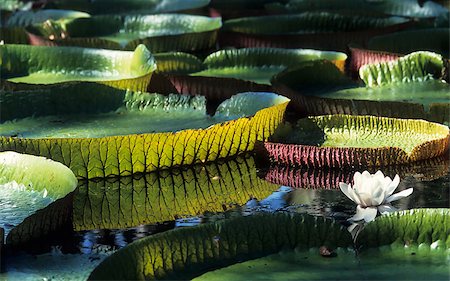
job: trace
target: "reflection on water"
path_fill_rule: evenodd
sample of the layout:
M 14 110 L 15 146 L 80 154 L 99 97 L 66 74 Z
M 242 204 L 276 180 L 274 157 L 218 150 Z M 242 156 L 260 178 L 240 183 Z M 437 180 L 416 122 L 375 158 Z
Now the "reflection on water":
M 106 256 L 136 240 L 150 235 L 182 226 L 193 226 L 198 224 L 261 212 L 296 212 L 329 217 L 345 222 L 355 211 L 356 205 L 351 201 L 336 187 L 339 181 L 351 182 L 354 171 L 292 169 L 284 167 L 271 167 L 267 170 L 258 169 L 253 158 L 239 158 L 235 160 L 211 165 L 134 177 L 84 182 L 71 196 L 55 202 L 43 210 L 39 216 L 35 215 L 29 217 L 26 225 L 19 225 L 20 239 L 24 239 L 31 230 L 42 235 L 27 242 L 23 240 L 21 245 L 42 246 L 37 252 L 48 252 L 43 256 L 37 256 L 37 260 L 52 260 L 56 255 L 49 250 L 57 246 L 66 259 L 74 258 L 68 264 L 87 257 L 91 265 L 84 268 L 72 266 L 62 270 L 70 270 L 80 275 Z M 391 177 L 398 173 L 402 178 L 397 191 L 411 187 L 415 189 L 412 195 L 393 203 L 398 209 L 449 207 L 450 179 L 448 159 L 428 161 L 425 165 L 411 165 L 407 167 L 392 167 L 381 170 Z M 27 258 L 8 258 L 7 269 L 19 270 Z M 69 224 L 71 229 L 67 229 L 67 221 L 61 221 L 61 211 L 70 207 L 71 213 Z M 24 270 L 31 274 L 43 269 L 37 266 Z M 48 221 L 42 222 L 44 216 Z M 262 178 L 275 183 L 270 183 Z

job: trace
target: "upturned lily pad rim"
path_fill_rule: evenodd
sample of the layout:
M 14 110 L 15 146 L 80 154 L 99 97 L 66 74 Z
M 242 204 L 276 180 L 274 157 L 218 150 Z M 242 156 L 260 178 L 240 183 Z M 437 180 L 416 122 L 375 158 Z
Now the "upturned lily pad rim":
M 421 87 L 430 88 L 430 91 L 436 88 L 442 89 L 449 84 L 444 81 L 432 80 L 400 84 L 369 88 L 364 86 L 362 82 L 353 81 L 348 77 L 338 71 L 336 67 L 325 61 L 314 61 L 312 62 L 305 62 L 297 66 L 288 68 L 272 78 L 272 84 L 275 91 L 290 98 L 293 108 L 304 116 L 311 115 L 342 114 L 365 115 L 373 115 L 400 118 L 409 118 L 422 119 L 442 123 L 448 122 L 448 114 L 444 108 L 450 107 L 450 103 L 434 100 L 414 100 L 414 94 L 399 100 L 392 99 L 393 95 L 379 95 L 381 100 L 377 100 L 366 91 L 382 92 L 382 90 L 394 93 L 395 89 L 403 87 Z M 294 74 L 300 75 L 308 67 L 310 76 L 313 72 L 323 74 L 326 79 L 319 85 L 316 80 L 310 85 L 310 80 L 290 82 Z M 396 54 L 374 52 L 381 61 L 391 61 L 398 58 Z M 356 77 L 355 68 L 364 63 L 364 58 L 356 58 L 352 57 L 350 63 L 350 70 Z M 356 95 L 358 88 L 362 91 L 361 95 Z M 338 96 L 333 97 L 332 93 L 342 93 Z M 448 70 L 448 62 L 443 65 Z M 318 72 L 319 66 L 325 67 Z M 315 78 L 321 75 L 311 75 Z M 353 49 L 355 53 L 359 49 Z M 347 98 L 344 94 L 348 94 Z
M 42 45 L 54 44 L 58 45 L 100 47 L 111 49 L 128 50 L 139 44 L 146 44 L 150 50 L 157 52 L 172 51 L 190 51 L 194 46 L 193 42 L 188 41 L 195 39 L 197 47 L 208 48 L 216 37 L 218 31 L 222 26 L 221 18 L 214 18 L 200 15 L 178 14 L 169 14 L 139 15 L 99 15 L 86 18 L 79 18 L 64 20 L 51 21 L 29 27 L 28 30 L 31 44 Z M 177 45 L 176 49 L 171 49 L 168 45 Z M 64 31 L 64 38 L 59 34 Z
M 410 151 L 398 146 L 366 146 L 366 147 L 346 145 L 321 147 L 317 145 L 303 144 L 294 144 L 290 141 L 278 142 L 269 141 L 258 144 L 257 150 L 265 155 L 273 162 L 296 166 L 301 165 L 313 167 L 380 166 L 395 164 L 404 164 L 432 158 L 442 155 L 449 150 L 450 132 L 448 126 L 423 120 L 390 118 L 386 117 L 345 115 L 341 114 L 308 117 L 298 121 L 299 126 L 303 123 L 307 126 L 318 126 L 314 137 L 320 137 L 320 139 L 311 139 L 307 141 L 320 143 L 327 139 L 327 132 L 332 132 L 339 127 L 345 130 L 347 127 L 363 129 L 365 125 L 378 127 L 381 134 L 389 126 L 394 125 L 393 130 L 408 132 L 415 129 L 418 134 L 430 135 L 425 141 L 417 142 Z M 283 141 L 290 134 L 285 132 L 274 136 L 279 140 Z M 333 122 L 337 122 L 338 126 L 333 126 Z M 375 133 L 378 129 L 373 129 Z
M 2 66 L 2 78 L 9 80 L 9 82 L 24 82 L 28 84 L 53 84 L 69 82 L 86 82 L 90 81 L 113 86 L 122 89 L 145 90 L 152 74 L 156 69 L 156 64 L 153 56 L 144 45 L 138 45 L 134 51 L 120 51 L 101 49 L 74 47 L 54 47 L 7 44 L 1 46 L 3 63 Z M 37 82 L 26 81 L 26 76 L 34 73 L 38 75 L 44 74 L 44 79 Z M 62 77 L 53 81 L 46 81 L 45 76 L 50 74 L 54 75 L 59 72 Z M 17 60 L 22 61 L 25 59 L 29 64 L 21 65 L 17 64 Z
M 305 16 L 311 15 L 312 16 L 338 16 L 350 18 L 356 15 L 341 15 L 337 13 L 323 12 L 304 12 L 302 13 L 282 15 L 272 15 L 256 17 L 246 17 L 234 19 L 231 19 L 224 21 L 222 30 L 225 32 L 235 33 L 239 33 L 251 35 L 297 35 L 320 34 L 333 34 L 333 32 L 319 32 L 305 33 L 287 32 L 285 33 L 277 31 L 265 32 L 249 31 L 235 30 L 232 25 L 247 25 L 251 22 L 261 22 L 261 24 L 269 22 L 272 20 L 280 19 L 285 20 L 291 20 L 300 19 Z M 391 26 L 407 24 L 411 20 L 401 17 L 396 16 L 392 16 L 384 19 L 388 20 L 388 19 L 392 21 L 392 23 L 385 26 L 376 28 L 385 28 Z M 348 31 L 340 30 L 336 32 L 350 32 L 361 31 L 365 29 L 358 29 L 356 30 L 350 30 Z M 298 28 L 302 28 L 301 24 Z
M 289 99 L 272 93 L 248 94 L 241 96 L 234 96 L 224 102 L 217 112 L 222 115 L 227 116 L 229 121 L 222 122 L 203 129 L 187 129 L 175 132 L 134 134 L 93 138 L 30 138 L 0 137 L 0 151 L 11 150 L 22 153 L 44 156 L 67 165 L 75 174 L 79 178 L 91 178 L 129 175 L 167 169 L 180 166 L 189 166 L 199 163 L 211 162 L 252 151 L 257 140 L 266 140 L 275 130 L 282 121 Z M 245 101 L 253 106 L 250 109 L 244 106 Z
M 253 73 L 249 76 L 255 76 L 259 68 L 261 72 L 268 71 L 277 73 L 286 69 L 300 62 L 318 60 L 329 60 L 340 69 L 343 71 L 347 56 L 344 52 L 295 48 L 297 49 L 275 48 L 267 48 L 252 47 L 248 48 L 225 49 L 217 51 L 210 54 L 204 59 L 203 64 L 206 68 L 198 72 L 190 73 L 191 76 L 210 77 L 232 78 L 250 81 L 260 84 L 266 84 L 270 85 L 270 76 L 265 83 L 258 81 L 263 78 L 247 78 L 244 74 L 248 72 Z M 237 73 L 242 72 L 243 79 Z
M 335 221 L 321 217 L 315 217 L 306 214 L 292 213 L 274 213 L 272 214 L 260 214 L 244 217 L 237 217 L 198 226 L 172 230 L 138 240 L 121 249 L 101 263 L 91 274 L 88 280 L 106 280 L 114 276 L 123 279 L 141 279 L 152 280 L 186 278 L 190 279 L 212 270 L 235 264 L 240 262 L 259 258 L 285 250 L 310 249 L 314 247 L 324 246 L 333 248 L 340 247 L 348 248 L 354 245 L 349 239 L 349 232 Z M 396 239 L 405 243 L 393 245 L 404 247 L 410 242 L 414 244 L 424 243 L 432 248 L 432 241 L 428 241 L 430 235 L 439 238 L 440 246 L 445 249 L 449 247 L 447 227 L 440 225 L 448 221 L 449 209 L 414 209 L 395 213 L 379 217 L 364 228 L 357 241 L 357 245 L 365 248 L 377 248 L 392 244 Z M 366 242 L 362 237 L 370 239 Z

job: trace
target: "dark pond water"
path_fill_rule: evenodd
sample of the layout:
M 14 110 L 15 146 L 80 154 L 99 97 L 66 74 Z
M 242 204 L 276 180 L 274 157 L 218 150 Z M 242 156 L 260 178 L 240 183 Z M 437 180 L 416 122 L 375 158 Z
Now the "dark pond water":
M 136 240 L 157 233 L 179 227 L 191 226 L 236 216 L 250 215 L 259 212 L 297 212 L 333 218 L 343 222 L 354 214 L 356 206 L 337 188 L 339 181 L 350 182 L 355 171 L 335 170 L 314 170 L 259 166 L 251 156 L 215 164 L 136 177 L 85 182 L 81 181 L 76 191 L 64 198 L 51 204 L 44 209 L 49 222 L 33 229 L 35 237 L 31 241 L 20 241 L 32 225 L 39 225 L 38 220 L 43 218 L 34 215 L 28 218 L 28 224 L 10 225 L 10 234 L 18 240 L 17 247 L 8 249 L 6 259 L 6 273 L 0 274 L 0 280 L 84 280 L 92 269 L 110 254 Z M 449 160 L 444 158 L 408 166 L 383 168 L 384 173 L 392 177 L 398 173 L 402 180 L 397 191 L 413 187 L 413 195 L 392 203 L 398 209 L 450 207 L 450 185 Z M 60 214 L 62 209 L 71 211 L 65 219 Z M 338 272 L 338 268 L 330 268 L 330 272 Z M 367 259 L 367 266 L 375 261 Z M 442 259 L 443 263 L 448 265 L 448 260 Z

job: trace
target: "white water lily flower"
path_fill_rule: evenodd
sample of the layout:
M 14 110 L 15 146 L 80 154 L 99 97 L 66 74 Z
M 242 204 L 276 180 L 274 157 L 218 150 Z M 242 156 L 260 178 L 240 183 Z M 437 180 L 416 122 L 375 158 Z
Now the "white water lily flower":
M 393 193 L 401 181 L 397 174 L 392 181 L 389 177 L 385 177 L 381 171 L 377 171 L 374 175 L 370 174 L 367 170 L 362 173 L 358 172 L 354 173 L 354 185 L 352 189 L 351 184 L 339 183 L 341 189 L 344 194 L 358 205 L 357 207 L 356 214 L 348 220 L 355 221 L 363 220 L 367 222 L 374 220 L 378 212 L 384 214 L 397 210 L 390 205 L 391 202 L 409 196 L 413 191 L 413 187 L 394 194 Z

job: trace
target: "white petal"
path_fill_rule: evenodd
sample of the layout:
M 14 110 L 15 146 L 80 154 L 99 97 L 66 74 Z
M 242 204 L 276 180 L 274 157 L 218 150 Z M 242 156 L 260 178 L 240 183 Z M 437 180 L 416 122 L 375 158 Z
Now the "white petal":
M 360 204 L 360 200 L 358 196 L 356 195 L 354 191 L 351 187 L 351 185 L 348 185 L 344 183 L 340 182 L 339 185 L 341 190 L 346 196 L 357 204 L 359 205 Z
M 374 177 L 381 178 L 379 179 L 384 179 L 384 175 L 379 169 L 374 175 Z
M 370 206 L 377 206 L 381 204 L 384 201 L 385 197 L 385 193 L 383 189 L 379 187 L 372 193 L 371 199 L 371 203 Z
M 372 194 L 368 193 L 357 193 L 357 195 L 360 200 L 360 204 L 357 204 L 362 206 L 360 207 L 364 207 L 373 206 L 372 203 Z
M 360 186 L 362 180 L 362 176 L 360 172 L 355 172 L 354 177 L 353 175 L 354 185 L 355 188 L 359 186 Z
M 378 211 L 383 215 L 393 212 L 398 210 L 398 209 L 390 205 L 382 205 L 378 206 Z
M 377 208 L 373 207 L 362 208 L 362 207 L 358 205 L 357 207 L 356 214 L 351 218 L 348 220 L 354 221 L 358 221 L 363 220 L 367 222 L 374 220 L 377 214 Z
M 389 203 L 393 201 L 395 201 L 408 196 L 412 194 L 413 192 L 413 188 L 408 188 L 410 189 L 407 189 L 392 195 L 385 199 L 384 203 Z
M 385 196 L 387 197 L 393 194 L 393 193 L 398 186 L 400 182 L 400 179 L 398 175 L 397 174 L 394 178 L 394 179 L 385 189 Z

